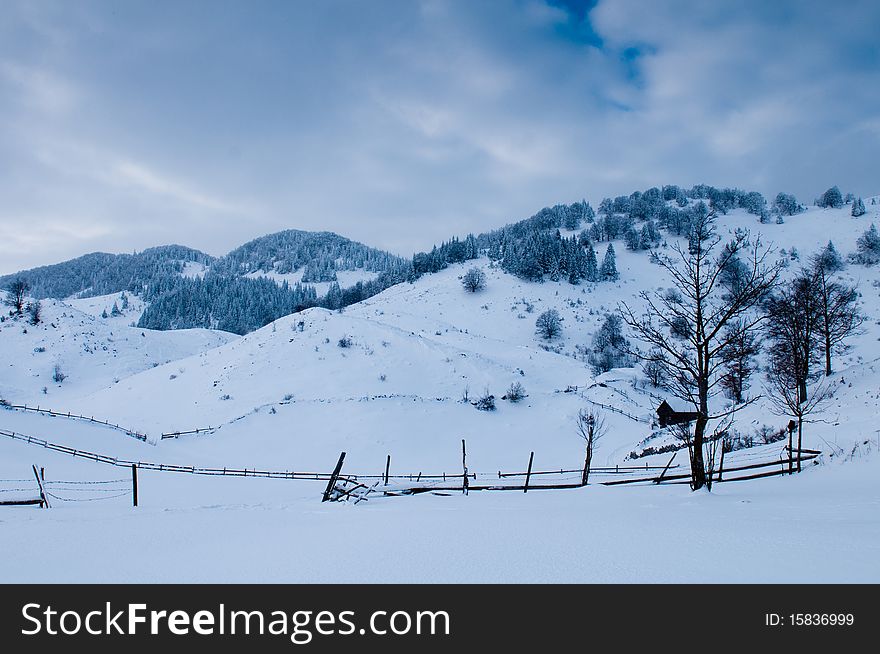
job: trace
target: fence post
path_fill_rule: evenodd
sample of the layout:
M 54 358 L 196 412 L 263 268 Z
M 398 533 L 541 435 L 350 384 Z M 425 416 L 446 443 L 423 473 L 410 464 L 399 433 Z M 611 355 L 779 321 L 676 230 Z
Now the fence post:
M 463 474 L 463 494 L 468 496 L 468 472 L 466 464 L 466 446 L 465 441 L 466 440 L 462 439 L 462 452 Z
M 388 485 L 389 476 L 390 462 L 391 458 L 390 454 L 388 455 L 387 455 L 385 472 L 384 479 L 384 485 Z
M 530 456 L 527 471 L 524 488 L 524 493 L 527 493 L 532 467 L 534 453 L 533 450 L 530 454 Z
M 343 451 L 340 456 L 333 472 L 328 482 L 328 484 L 323 495 L 322 502 L 327 502 L 330 498 L 330 494 L 334 486 L 342 467 L 346 453 Z
M 132 491 L 133 507 L 138 507 L 138 484 L 137 465 L 133 463 L 131 467 L 132 475 Z
M 724 443 L 722 440 L 722 450 L 720 460 L 718 473 L 718 477 L 717 481 L 721 482 L 723 481 L 722 477 L 723 473 L 724 453 L 725 453 L 724 447 Z
M 32 467 L 39 488 L 40 496 L 46 509 L 50 508 L 50 506 L 47 495 L 37 469 L 34 464 Z
M 654 480 L 654 484 L 660 484 L 662 481 L 666 473 L 670 467 L 677 455 L 678 450 L 676 450 L 664 468 L 659 477 Z

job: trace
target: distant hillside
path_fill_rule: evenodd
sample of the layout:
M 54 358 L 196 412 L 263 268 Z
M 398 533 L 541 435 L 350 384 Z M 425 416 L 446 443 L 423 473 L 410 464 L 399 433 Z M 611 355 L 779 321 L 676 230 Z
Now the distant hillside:
M 440 271 L 449 265 L 476 258 L 484 252 L 507 272 L 527 281 L 568 279 L 571 283 L 610 281 L 615 279 L 612 241 L 623 241 L 616 247 L 635 251 L 652 249 L 660 245 L 664 235 L 677 236 L 688 234 L 695 213 L 713 211 L 722 216 L 736 209 L 743 209 L 761 223 L 785 222 L 786 217 L 803 212 L 804 208 L 792 195 L 781 193 L 770 203 L 758 192 L 700 184 L 687 189 L 672 184 L 636 192 L 629 195 L 603 199 L 595 210 L 587 201 L 545 207 L 531 217 L 476 236 L 469 235 L 463 240 L 456 238 L 412 257 L 415 276 Z M 840 206 L 856 199 L 849 194 L 846 200 L 834 186 L 815 202 L 824 207 L 828 193 L 840 198 Z M 606 242 L 602 252 L 597 252 L 599 244 Z
M 202 252 L 180 245 L 169 245 L 149 249 L 133 254 L 92 253 L 62 263 L 36 268 L 6 276 L 0 277 L 0 287 L 4 287 L 15 278 L 23 278 L 30 287 L 29 293 L 32 297 L 61 299 L 76 295 L 87 297 L 97 296 L 126 291 L 139 294 L 153 281 L 161 277 L 182 274 L 188 261 L 209 266 L 215 261 L 213 257 Z
M 153 248 L 134 254 L 93 253 L 66 262 L 25 271 L 0 278 L 0 287 L 5 287 L 14 279 L 21 278 L 29 285 L 29 295 L 38 298 L 96 297 L 125 291 L 140 297 L 148 305 L 137 325 L 151 329 L 211 328 L 242 334 L 257 329 L 282 316 L 314 306 L 336 309 L 360 301 L 406 279 L 411 272 L 410 261 L 328 232 L 310 232 L 288 230 L 256 239 L 218 259 L 187 247 L 175 245 Z M 346 288 L 339 286 L 336 271 L 369 271 L 373 275 Z M 313 284 L 324 284 L 326 291 L 320 296 Z
M 220 260 L 214 268 L 232 275 L 242 275 L 254 272 L 288 274 L 304 267 L 303 277 L 300 281 L 304 283 L 332 282 L 337 281 L 336 270 L 364 270 L 378 272 L 384 272 L 407 265 L 406 260 L 386 252 L 378 250 L 350 240 L 330 232 L 308 232 L 296 230 L 287 230 L 253 240 L 232 251 Z

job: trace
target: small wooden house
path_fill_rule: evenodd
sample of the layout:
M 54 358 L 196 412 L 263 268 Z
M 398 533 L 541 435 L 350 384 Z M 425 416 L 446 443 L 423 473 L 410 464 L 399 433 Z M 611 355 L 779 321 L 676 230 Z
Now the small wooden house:
M 691 422 L 697 419 L 698 413 L 691 411 L 676 411 L 668 402 L 664 400 L 656 410 L 659 422 L 659 426 L 662 428 L 672 425 Z

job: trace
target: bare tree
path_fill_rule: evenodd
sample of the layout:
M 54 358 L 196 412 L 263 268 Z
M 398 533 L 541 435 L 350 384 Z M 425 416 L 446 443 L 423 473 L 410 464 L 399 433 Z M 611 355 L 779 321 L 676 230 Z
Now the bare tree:
M 585 461 L 582 476 L 582 484 L 586 485 L 588 481 L 594 449 L 599 440 L 604 436 L 606 428 L 601 412 L 584 409 L 580 409 L 576 418 L 576 426 L 578 435 L 585 443 Z
M 791 361 L 778 356 L 773 358 L 767 372 L 767 377 L 769 396 L 774 408 L 775 413 L 793 418 L 797 424 L 797 471 L 801 472 L 801 464 L 800 459 L 803 435 L 803 424 L 810 421 L 807 416 L 821 409 L 832 396 L 831 386 L 826 383 L 822 383 L 814 389 L 809 399 L 801 399 L 800 381 L 794 372 L 795 369 Z
M 776 362 L 779 367 L 786 367 L 797 388 L 799 402 L 805 402 L 808 396 L 807 386 L 810 379 L 815 377 L 813 365 L 818 364 L 821 311 L 818 295 L 813 287 L 813 279 L 809 276 L 802 274 L 780 288 L 778 292 L 767 301 L 766 306 L 768 320 L 767 335 L 772 343 L 769 354 L 772 361 Z
M 754 359 L 760 350 L 758 336 L 750 330 L 743 329 L 744 323 L 740 318 L 727 327 L 725 336 L 730 339 L 730 345 L 723 357 L 725 368 L 721 383 L 732 399 L 737 403 L 745 402 L 745 394 L 749 387 L 749 380 L 756 367 Z
M 12 308 L 15 314 L 20 315 L 24 312 L 25 298 L 30 288 L 28 284 L 24 279 L 19 277 L 10 282 L 6 289 L 7 296 L 5 303 Z
M 474 293 L 485 288 L 485 283 L 486 277 L 484 271 L 480 268 L 474 267 L 467 271 L 467 272 L 462 279 L 462 284 L 465 290 Z
M 659 362 L 664 358 L 662 352 L 656 348 L 650 353 L 651 357 L 642 362 L 642 370 L 649 383 L 656 388 L 660 388 L 665 386 L 668 375 L 667 364 Z
M 728 431 L 732 423 L 732 413 L 719 421 L 711 433 L 704 436 L 704 447 L 700 449 L 701 454 L 705 448 L 704 468 L 706 472 L 705 485 L 707 489 L 711 490 L 713 483 L 713 473 L 715 469 L 715 461 L 719 451 L 728 435 Z M 674 438 L 685 445 L 688 451 L 690 464 L 693 471 L 695 449 L 692 428 L 692 422 L 682 422 L 672 426 L 671 431 Z M 692 475 L 691 483 L 692 489 L 694 482 Z
M 736 335 L 755 331 L 766 316 L 756 308 L 775 285 L 782 266 L 781 262 L 769 263 L 772 249 L 761 244 L 760 240 L 751 241 L 748 231 L 737 230 L 731 241 L 719 248 L 722 238 L 716 234 L 714 212 L 694 214 L 688 246 L 672 245 L 674 256 L 657 255 L 654 259 L 672 279 L 674 287 L 665 292 L 642 292 L 640 296 L 647 307 L 640 316 L 625 302 L 620 304 L 619 310 L 624 320 L 642 342 L 652 348 L 647 354 L 633 347 L 632 353 L 641 359 L 666 366 L 668 373 L 667 388 L 676 397 L 694 406 L 697 416 L 694 426 L 691 470 L 693 490 L 697 490 L 707 485 L 704 449 L 709 421 L 725 419 L 757 399 L 751 397 L 738 405 L 713 411 L 710 407 L 710 400 L 724 389 L 721 385 L 725 355 L 733 346 Z M 735 261 L 742 261 L 737 284 L 733 287 L 723 283 L 722 276 Z M 741 328 L 735 332 L 725 329 L 735 321 L 740 321 Z
M 557 310 L 553 309 L 548 309 L 539 315 L 535 323 L 536 329 L 536 333 L 546 340 L 551 340 L 562 333 L 561 319 Z
M 822 258 L 815 258 L 813 268 L 813 287 L 818 298 L 819 321 L 818 328 L 821 338 L 821 348 L 825 358 L 825 376 L 832 375 L 832 353 L 846 352 L 847 346 L 844 340 L 858 333 L 864 319 L 857 307 L 858 293 L 856 287 L 845 285 L 830 278 L 835 269 L 823 264 Z

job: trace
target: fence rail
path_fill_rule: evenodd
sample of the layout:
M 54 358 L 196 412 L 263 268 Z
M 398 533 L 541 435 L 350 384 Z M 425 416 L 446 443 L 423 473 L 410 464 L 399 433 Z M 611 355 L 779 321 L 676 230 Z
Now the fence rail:
M 208 433 L 213 433 L 218 428 L 214 427 L 209 427 L 205 428 L 199 428 L 190 430 L 162 433 L 160 436 L 160 440 L 175 438 L 185 435 Z
M 69 412 L 60 412 L 38 407 L 32 407 L 25 405 L 21 405 L 3 404 L 2 408 L 36 413 L 53 417 L 57 417 L 80 420 L 109 427 L 122 432 L 131 437 L 143 442 L 147 442 L 147 438 L 146 434 L 101 419 L 97 419 L 93 416 L 90 417 Z
M 7 430 L 0 430 L 0 435 L 15 440 L 42 447 L 46 449 L 113 466 L 129 468 L 133 466 L 143 470 L 184 473 L 208 476 L 253 477 L 284 479 L 299 479 L 325 481 L 329 479 L 330 475 L 326 473 L 275 471 L 241 468 L 214 468 L 155 463 L 146 461 L 138 461 L 123 459 L 57 444 L 42 439 Z

